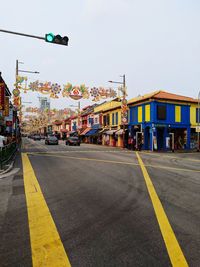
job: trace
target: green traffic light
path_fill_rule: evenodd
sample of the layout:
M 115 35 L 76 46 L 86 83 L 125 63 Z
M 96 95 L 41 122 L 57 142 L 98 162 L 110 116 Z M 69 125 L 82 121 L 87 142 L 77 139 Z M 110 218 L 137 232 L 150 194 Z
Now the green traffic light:
M 53 42 L 54 38 L 54 34 L 53 33 L 50 33 L 46 34 L 46 41 L 49 42 Z

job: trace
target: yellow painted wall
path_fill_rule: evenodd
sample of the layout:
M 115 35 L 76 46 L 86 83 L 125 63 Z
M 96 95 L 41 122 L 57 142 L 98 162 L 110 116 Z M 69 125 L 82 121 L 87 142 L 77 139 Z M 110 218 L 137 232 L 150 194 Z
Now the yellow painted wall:
M 190 122 L 192 126 L 197 126 L 196 110 L 198 107 L 198 105 L 192 104 L 190 108 Z
M 139 106 L 138 109 L 138 122 L 142 122 L 142 106 Z
M 109 109 L 121 107 L 121 102 L 115 101 L 108 101 L 110 102 L 103 103 L 103 104 L 98 106 L 94 108 L 94 113 L 102 111 L 106 112 L 104 111 L 109 111 Z
M 145 121 L 148 122 L 150 121 L 150 105 L 145 105 Z
M 181 106 L 175 106 L 175 122 L 181 122 Z

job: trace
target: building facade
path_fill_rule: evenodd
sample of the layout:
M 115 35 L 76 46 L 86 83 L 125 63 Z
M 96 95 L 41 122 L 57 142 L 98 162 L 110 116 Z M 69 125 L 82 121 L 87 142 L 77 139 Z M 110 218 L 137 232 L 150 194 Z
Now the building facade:
M 196 102 L 196 100 L 192 98 L 177 95 L 169 93 L 162 91 L 157 91 L 157 92 L 130 100 L 128 103 L 130 109 L 129 116 L 129 134 L 133 140 L 133 142 L 135 145 L 136 149 L 155 150 L 169 150 L 190 149 L 191 126 L 190 121 L 190 112 L 191 104 Z

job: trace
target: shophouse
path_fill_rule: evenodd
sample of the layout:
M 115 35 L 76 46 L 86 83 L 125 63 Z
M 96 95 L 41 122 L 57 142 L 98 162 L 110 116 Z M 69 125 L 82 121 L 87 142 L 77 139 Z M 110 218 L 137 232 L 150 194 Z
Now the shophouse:
M 84 142 L 88 143 L 92 143 L 91 138 L 91 134 L 88 133 L 92 130 L 92 129 L 94 122 L 94 109 L 96 105 L 95 103 L 94 105 L 90 106 L 84 107 L 81 113 L 81 123 L 82 127 L 80 135 L 83 141 Z
M 2 76 L 0 71 L 0 135 L 11 134 L 14 130 L 16 133 L 19 128 L 19 126 L 17 118 L 17 112 L 15 112 L 13 107 L 11 103 L 10 105 L 10 101 L 11 93 Z
M 190 149 L 190 138 L 191 134 L 190 125 L 190 109 L 192 104 L 197 102 L 195 99 L 170 93 L 163 91 L 157 91 L 152 93 L 129 100 L 128 103 L 130 111 L 129 116 L 129 135 L 133 138 L 136 148 L 140 148 L 148 150 L 166 150 L 170 149 L 174 150 L 183 149 Z
M 200 106 L 199 108 L 198 103 L 191 103 L 190 110 L 190 117 L 191 129 L 191 133 L 190 148 L 193 149 L 200 148 L 200 142 L 198 145 L 198 133 L 200 136 Z
M 123 131 L 121 123 L 121 98 L 117 98 L 113 100 L 112 101 L 106 102 L 96 107 L 94 111 L 96 113 L 101 113 L 102 119 L 102 130 L 100 133 L 102 136 L 102 143 L 103 145 L 116 146 L 122 147 L 123 145 Z
M 87 123 L 89 124 L 90 128 L 90 129 L 85 135 L 89 143 L 96 144 L 102 144 L 102 137 L 101 133 L 102 127 L 102 113 L 96 108 L 98 107 L 102 105 L 102 104 L 97 105 L 96 103 L 93 107 L 93 113 L 90 114 L 88 118 Z

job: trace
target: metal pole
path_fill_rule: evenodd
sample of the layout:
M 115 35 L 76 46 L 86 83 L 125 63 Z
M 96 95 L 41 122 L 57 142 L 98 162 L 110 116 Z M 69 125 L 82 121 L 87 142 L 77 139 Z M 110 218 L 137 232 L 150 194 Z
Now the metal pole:
M 200 92 L 199 90 L 198 97 L 198 116 L 197 114 L 198 118 L 197 120 L 198 124 L 198 133 L 197 146 L 197 150 L 199 153 L 200 149 L 200 135 L 199 131 L 200 119 Z
M 12 34 L 23 36 L 33 38 L 45 40 L 45 37 L 38 36 L 27 34 L 17 32 L 11 31 L 0 29 L 0 33 L 1 32 Z
M 125 100 L 126 96 L 126 86 L 125 73 L 123 76 L 123 100 Z M 123 121 L 123 148 L 125 148 L 125 124 Z
M 80 130 L 80 100 L 78 103 L 78 134 Z
M 22 70 L 18 70 L 18 72 L 31 73 L 35 74 L 39 74 L 41 72 L 35 71 L 30 71 Z

